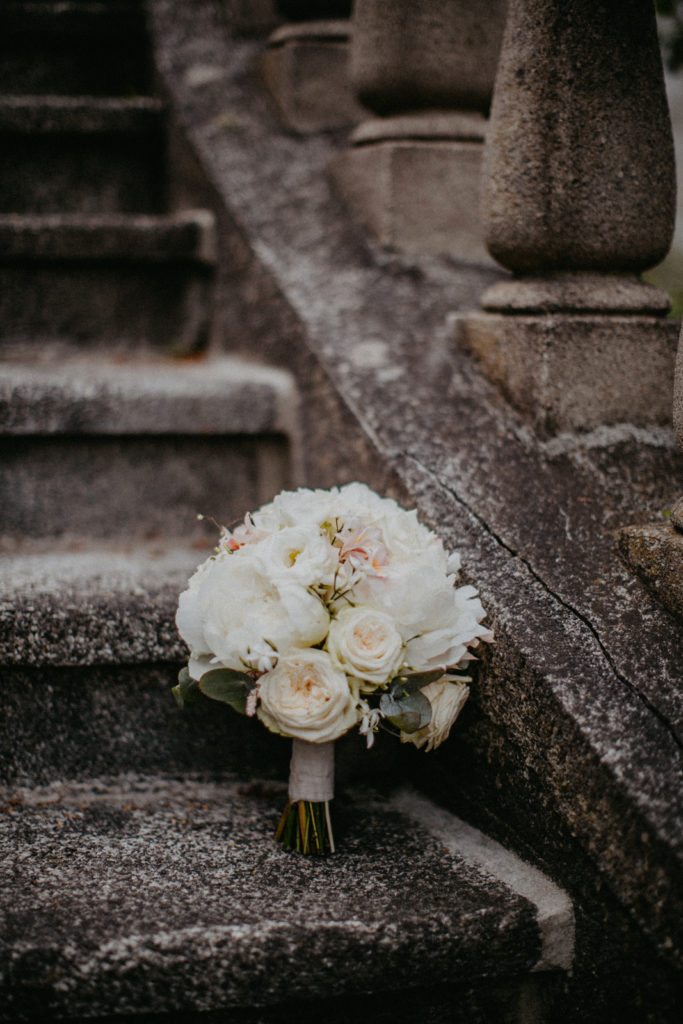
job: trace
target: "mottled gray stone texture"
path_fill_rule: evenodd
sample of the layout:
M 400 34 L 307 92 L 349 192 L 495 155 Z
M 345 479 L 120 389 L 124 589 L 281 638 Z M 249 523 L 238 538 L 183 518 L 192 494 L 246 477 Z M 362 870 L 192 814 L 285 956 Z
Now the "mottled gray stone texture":
M 669 248 L 674 223 L 675 191 L 673 147 L 652 3 L 639 0 L 605 0 L 597 5 L 590 0 L 511 0 L 492 104 L 489 143 L 485 160 L 484 219 L 486 242 L 493 257 L 514 271 L 533 272 L 557 269 L 641 270 L 660 262 Z
M 292 377 L 281 370 L 262 367 L 237 359 L 218 358 L 202 362 L 131 358 L 114 362 L 91 358 L 60 360 L 44 358 L 39 364 L 7 363 L 0 369 L 0 485 L 5 497 L 0 514 L 0 537 L 13 540 L 58 538 L 74 551 L 82 549 L 84 538 L 120 539 L 125 545 L 156 537 L 162 551 L 169 552 L 168 536 L 217 537 L 214 524 L 196 522 L 199 513 L 230 524 L 287 485 L 297 434 L 297 398 Z
M 679 451 L 683 452 L 683 345 L 679 339 L 678 352 L 675 369 L 673 407 L 673 417 L 675 436 Z
M 339 853 L 322 861 L 282 852 L 272 837 L 287 795 L 282 785 L 131 776 L 91 780 L 87 785 L 55 783 L 40 790 L 3 792 L 2 851 L 5 870 L 1 984 L 3 1020 L 193 1011 L 242 1006 L 261 1006 L 349 995 L 389 993 L 414 987 L 491 985 L 490 979 L 527 973 L 539 957 L 540 939 L 534 905 L 456 855 L 449 854 L 425 829 L 377 797 L 334 802 Z
M 280 27 L 271 36 L 261 64 L 264 81 L 279 109 L 284 122 L 291 130 L 305 134 L 311 132 L 340 129 L 354 125 L 361 119 L 364 113 L 352 90 L 349 78 L 349 22 L 316 20 Z
M 566 312 L 523 313 L 513 309 L 503 313 L 475 312 L 453 315 L 454 345 L 473 355 L 488 378 L 498 385 L 510 402 L 526 416 L 542 437 L 565 432 L 586 432 L 602 427 L 626 422 L 641 426 L 670 424 L 672 389 L 678 322 L 659 316 Z M 547 291 L 547 306 L 562 304 L 553 284 Z
M 420 114 L 409 118 L 386 118 L 388 122 L 399 121 L 405 133 L 404 138 L 381 138 L 370 142 L 365 131 L 362 144 L 350 146 L 336 161 L 334 167 L 335 181 L 353 216 L 370 231 L 380 244 L 402 252 L 440 254 L 475 264 L 490 265 L 491 261 L 483 243 L 479 199 L 484 123 L 479 124 L 479 140 L 457 138 L 461 120 L 455 117 L 450 138 L 429 139 L 429 128 L 420 130 Z M 427 113 L 426 120 L 431 122 L 435 119 Z M 445 194 L 449 201 L 444 205 Z
M 619 560 L 614 537 L 619 527 L 658 518 L 679 492 L 681 466 L 670 430 L 621 425 L 540 440 L 461 353 L 448 353 L 447 312 L 470 308 L 495 275 L 431 258 L 391 256 L 366 240 L 350 222 L 330 187 L 326 170 L 336 151 L 333 138 L 318 136 L 295 140 L 282 132 L 251 71 L 258 48 L 229 42 L 219 32 L 216 6 L 208 0 L 193 5 L 191 16 L 172 0 L 157 0 L 151 7 L 161 72 L 174 98 L 174 108 L 231 210 L 220 243 L 238 259 L 240 268 L 219 307 L 234 346 L 253 348 L 294 372 L 301 390 L 307 483 L 326 486 L 356 477 L 413 505 L 463 556 L 466 578 L 478 583 L 499 639 L 483 658 L 469 708 L 439 762 L 442 800 L 465 804 L 509 843 L 525 849 L 580 893 L 581 966 L 566 1000 L 566 1020 L 641 1020 L 644 997 L 663 1020 L 675 1020 L 670 961 L 679 945 L 681 876 L 681 637 L 671 617 Z M 194 91 L 182 78 L 197 63 L 231 69 L 220 82 Z M 239 129 L 219 127 L 228 114 L 239 122 Z M 416 777 L 431 763 L 414 759 Z
M 353 11 L 353 34 L 351 64 L 352 83 L 362 103 L 375 112 L 384 115 L 427 108 L 488 110 L 504 24 L 506 0 L 491 0 L 484 6 L 460 0 L 397 0 L 389 4 L 374 0 L 356 0 Z
M 627 527 L 620 532 L 619 541 L 620 552 L 626 561 L 645 581 L 654 591 L 667 608 L 682 621 L 683 619 L 683 532 L 675 528 L 673 524 L 656 523 L 639 527 Z
M 213 220 L 208 211 L 200 210 L 160 216 L 115 214 L 5 214 L 0 217 L 0 247 L 4 253 L 0 269 L 0 317 L 4 326 L 0 347 L 5 355 L 19 351 L 29 354 L 56 345 L 71 349 L 96 348 L 109 350 L 147 352 L 155 348 L 169 355 L 194 352 L 207 344 L 210 326 L 215 237 Z
M 383 117 L 361 125 L 352 138 L 352 145 L 337 160 L 334 170 L 336 182 L 354 217 L 383 245 L 402 252 L 450 255 L 455 260 L 486 265 L 491 260 L 484 247 L 480 211 L 480 181 L 485 122 L 502 34 L 505 0 L 488 4 L 485 12 L 464 2 L 396 3 L 391 5 L 362 0 L 354 6 L 351 71 L 352 81 L 361 102 Z

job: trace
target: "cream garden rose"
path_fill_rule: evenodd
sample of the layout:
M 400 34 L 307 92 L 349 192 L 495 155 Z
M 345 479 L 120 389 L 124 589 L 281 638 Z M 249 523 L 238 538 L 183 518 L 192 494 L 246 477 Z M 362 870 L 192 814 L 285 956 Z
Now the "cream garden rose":
M 372 689 L 391 680 L 396 674 L 403 661 L 403 640 L 392 619 L 385 613 L 369 608 L 345 608 L 332 620 L 327 641 L 327 648 L 333 663 L 343 671 L 361 680 Z
M 357 699 L 344 672 L 334 664 L 326 652 L 315 648 L 290 653 L 280 658 L 275 668 L 261 677 L 258 686 L 260 705 L 256 714 L 271 731 L 313 743 L 323 743 L 337 739 L 358 722 Z

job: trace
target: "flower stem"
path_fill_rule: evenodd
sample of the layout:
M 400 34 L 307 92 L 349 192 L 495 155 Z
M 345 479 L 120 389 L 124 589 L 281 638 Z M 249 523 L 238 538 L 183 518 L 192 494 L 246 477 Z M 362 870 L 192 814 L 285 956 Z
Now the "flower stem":
M 335 852 L 329 802 L 299 801 L 289 801 L 285 807 L 275 834 L 276 840 L 280 842 L 286 852 L 295 851 L 305 855 L 325 856 Z

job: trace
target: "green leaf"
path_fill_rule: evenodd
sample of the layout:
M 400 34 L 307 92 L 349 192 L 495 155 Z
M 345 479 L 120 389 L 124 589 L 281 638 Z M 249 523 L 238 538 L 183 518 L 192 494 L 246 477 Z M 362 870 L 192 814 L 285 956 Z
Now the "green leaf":
M 426 726 L 431 719 L 432 711 L 430 701 L 420 692 L 418 691 L 409 695 L 396 698 L 389 693 L 384 694 L 380 701 L 380 711 L 392 725 L 406 733 L 413 733 Z
M 427 685 L 440 679 L 444 674 L 443 668 L 428 672 L 411 674 L 409 673 L 395 677 L 390 684 L 389 693 L 396 699 L 400 699 L 400 695 L 407 696 L 420 690 Z
M 180 690 L 180 685 L 178 684 L 172 688 L 172 693 L 178 705 L 181 710 L 183 709 L 185 703 L 181 695 Z
M 178 683 L 179 695 L 183 703 L 191 703 L 199 699 L 199 684 L 190 676 L 188 668 L 184 667 L 179 673 L 178 678 Z
M 201 692 L 212 699 L 229 704 L 232 708 L 243 715 L 246 711 L 246 701 L 249 693 L 253 686 L 253 682 L 249 676 L 230 669 L 216 669 L 204 674 L 199 681 L 199 688 Z

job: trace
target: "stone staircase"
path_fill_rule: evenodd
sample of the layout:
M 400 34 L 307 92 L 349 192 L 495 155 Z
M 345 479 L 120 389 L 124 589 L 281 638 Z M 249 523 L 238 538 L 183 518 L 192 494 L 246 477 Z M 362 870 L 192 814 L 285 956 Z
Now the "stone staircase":
M 401 789 L 384 796 L 358 788 L 357 737 L 340 742 L 339 855 L 321 864 L 282 853 L 271 840 L 285 791 L 288 745 L 221 707 L 194 706 L 180 716 L 168 692 L 184 653 L 172 623 L 178 594 L 195 565 L 207 555 L 215 531 L 195 518 L 199 511 L 227 523 L 300 479 L 297 389 L 290 372 L 231 355 L 213 304 L 219 248 L 214 210 L 176 202 L 193 188 L 174 179 L 164 105 L 153 90 L 143 4 L 132 0 L 3 3 L 0 13 L 0 436 L 0 663 L 3 669 L 0 817 L 4 893 L 0 965 L 0 1020 L 204 1020 L 206 1012 L 238 1010 L 243 1021 L 326 1020 L 551 1021 L 573 956 L 573 914 L 570 899 L 545 876 L 415 792 Z M 361 774 L 400 782 L 403 769 L 395 748 L 378 744 Z

